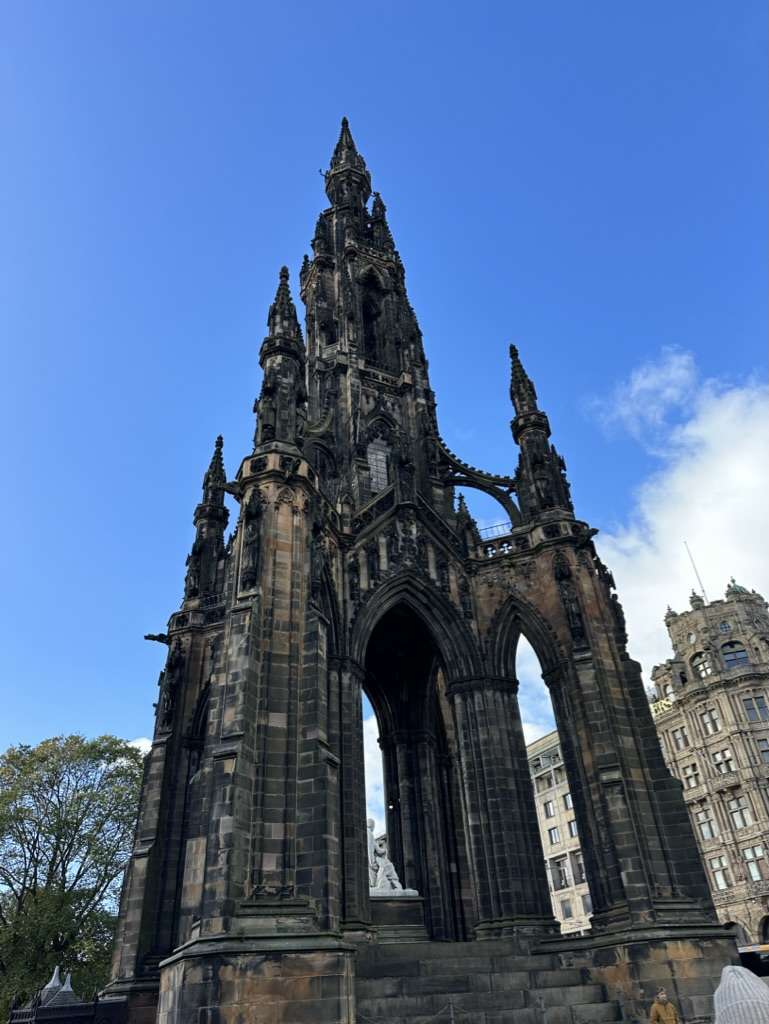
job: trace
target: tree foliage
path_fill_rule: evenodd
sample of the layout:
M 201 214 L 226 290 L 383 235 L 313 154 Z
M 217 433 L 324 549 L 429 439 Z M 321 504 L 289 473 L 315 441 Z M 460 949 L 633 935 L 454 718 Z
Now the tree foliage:
M 32 992 L 57 963 L 72 973 L 76 992 L 89 993 L 106 982 L 120 885 L 132 844 L 142 772 L 142 754 L 127 743 L 109 735 L 90 740 L 76 735 L 49 739 L 35 746 L 13 746 L 0 756 L 0 1020 L 14 994 Z

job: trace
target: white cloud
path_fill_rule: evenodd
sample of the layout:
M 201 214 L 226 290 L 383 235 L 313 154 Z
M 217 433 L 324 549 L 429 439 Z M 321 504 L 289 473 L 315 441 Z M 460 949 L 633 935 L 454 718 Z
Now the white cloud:
M 136 747 L 142 754 L 146 755 L 152 747 L 152 741 L 146 737 L 140 737 L 129 741 L 128 740 L 130 746 Z
M 597 548 L 614 574 L 628 622 L 630 655 L 641 661 L 647 681 L 652 666 L 672 656 L 663 616 L 668 603 L 678 612 L 689 608 L 688 595 L 697 584 L 683 542 L 689 543 L 710 601 L 721 597 L 732 574 L 738 582 L 769 597 L 769 566 L 765 551 L 765 521 L 769 498 L 769 392 L 765 386 L 752 382 L 725 388 L 697 379 L 676 426 L 666 426 L 660 421 L 664 449 L 657 448 L 661 466 L 637 488 L 634 508 L 627 524 L 597 537 Z
M 516 655 L 516 673 L 519 683 L 519 704 L 525 740 L 529 744 L 554 729 L 555 725 L 549 692 L 542 678 L 540 664 L 533 649 L 525 638 L 521 636 Z
M 659 357 L 645 362 L 633 371 L 627 380 L 620 382 L 607 399 L 593 399 L 589 405 L 606 428 L 621 427 L 647 446 L 654 448 L 668 428 L 668 419 L 673 412 L 689 405 L 697 383 L 697 368 L 692 354 L 674 347 L 664 347 Z

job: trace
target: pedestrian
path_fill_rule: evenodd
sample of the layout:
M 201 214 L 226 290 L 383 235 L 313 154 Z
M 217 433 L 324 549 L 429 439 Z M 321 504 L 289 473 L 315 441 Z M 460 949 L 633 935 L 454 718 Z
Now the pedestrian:
M 661 988 L 657 992 L 655 1000 L 651 1008 L 649 1018 L 650 1024 L 680 1024 L 680 1018 L 677 1010 L 674 1004 L 670 1002 L 665 989 Z
M 714 995 L 715 1024 L 769 1024 L 769 986 L 761 979 L 745 968 L 737 966 L 727 966 L 723 968 L 720 983 Z

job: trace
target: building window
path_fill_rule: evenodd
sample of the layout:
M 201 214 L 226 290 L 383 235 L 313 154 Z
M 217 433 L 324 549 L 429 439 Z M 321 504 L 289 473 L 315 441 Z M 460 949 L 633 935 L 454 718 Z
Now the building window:
M 556 845 L 560 843 L 560 835 L 558 827 L 555 827 L 548 829 L 548 836 L 550 845 Z
M 570 900 L 561 900 L 560 904 L 562 919 L 565 920 L 573 918 L 573 913 L 572 904 Z
M 734 828 L 737 829 L 747 827 L 753 824 L 753 820 L 747 797 L 736 797 L 728 801 L 728 807 Z
M 769 764 L 769 739 L 763 738 L 757 740 L 758 749 L 761 759 L 765 764 Z
M 717 751 L 712 754 L 712 760 L 718 774 L 726 774 L 734 770 L 732 755 L 730 748 L 724 748 L 723 750 Z
M 551 818 L 555 816 L 555 808 L 553 800 L 546 800 L 543 805 L 543 809 L 545 818 Z
M 727 889 L 730 885 L 727 860 L 726 856 L 712 857 L 709 861 L 710 868 L 716 889 L 721 890 Z
M 719 631 L 722 633 L 727 633 L 731 631 L 731 624 L 727 621 L 722 621 L 719 625 Z
M 583 913 L 586 915 L 591 915 L 593 911 L 592 901 L 590 894 L 584 894 L 582 897 L 582 901 Z
M 749 658 L 745 648 L 739 641 L 732 641 L 722 645 L 721 650 L 726 669 L 729 669 L 749 662 Z
M 700 678 L 704 679 L 712 674 L 712 666 L 708 655 L 703 652 L 699 652 L 692 657 L 691 662 L 692 667 Z
M 574 880 L 574 884 L 579 884 L 584 883 L 586 879 L 583 860 L 580 852 L 575 852 L 571 854 L 572 864 L 572 869 Z
M 682 750 L 690 746 L 686 727 L 682 726 L 681 727 L 672 729 L 672 734 L 673 744 L 676 750 Z
M 699 715 L 705 735 L 712 735 L 719 732 L 721 728 L 720 718 L 716 709 L 709 709 Z
M 576 838 L 578 834 L 577 828 L 577 824 L 575 819 L 568 820 L 568 827 L 569 837 Z
M 761 881 L 763 877 L 762 867 L 760 863 L 763 859 L 764 855 L 762 846 L 759 845 L 743 849 L 742 853 L 745 861 L 748 875 L 752 881 Z
M 370 473 L 370 480 L 372 493 L 377 493 L 387 487 L 389 480 L 389 448 L 383 439 L 377 437 L 368 446 L 367 457 Z
M 558 891 L 568 887 L 571 885 L 568 869 L 568 862 L 566 857 L 551 860 L 551 875 L 554 890 Z
M 563 802 L 565 809 L 569 810 L 573 808 L 573 804 L 572 799 L 570 792 L 563 795 Z
M 548 773 L 536 779 L 536 786 L 537 792 L 542 792 L 553 787 L 553 782 L 552 773 L 548 772 Z
M 691 763 L 683 767 L 683 777 L 685 788 L 694 788 L 699 785 L 700 779 L 697 763 Z
M 759 694 L 751 698 L 743 698 L 743 703 L 747 718 L 751 722 L 756 722 L 760 720 L 766 721 L 769 720 L 769 708 L 764 697 Z
M 712 810 L 708 807 L 702 807 L 695 815 L 698 828 L 702 839 L 707 840 L 712 839 L 718 835 L 718 828 L 712 816 Z

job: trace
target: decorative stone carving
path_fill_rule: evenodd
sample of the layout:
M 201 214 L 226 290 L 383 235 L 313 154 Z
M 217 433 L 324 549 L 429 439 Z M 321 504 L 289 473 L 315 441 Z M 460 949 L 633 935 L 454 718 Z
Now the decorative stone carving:
M 260 545 L 263 510 L 262 498 L 258 489 L 253 489 L 244 509 L 243 516 L 244 527 L 241 566 L 241 587 L 246 590 L 251 589 L 255 586 L 257 581 L 260 561 Z
M 587 637 L 580 604 L 570 565 L 563 551 L 557 553 L 553 561 L 554 577 L 557 583 L 572 639 L 575 647 L 579 648 L 588 647 Z
M 355 606 L 360 602 L 361 591 L 360 590 L 360 568 L 357 554 L 353 553 L 348 569 L 349 585 L 349 594 L 351 603 Z
M 377 538 L 373 538 L 365 544 L 365 551 L 368 579 L 368 586 L 372 588 L 379 579 L 380 573 L 380 560 L 379 543 Z
M 170 650 L 165 669 L 161 673 L 159 679 L 159 700 L 157 705 L 158 715 L 158 728 L 163 731 L 169 730 L 172 726 L 184 661 L 183 651 L 178 640 Z

